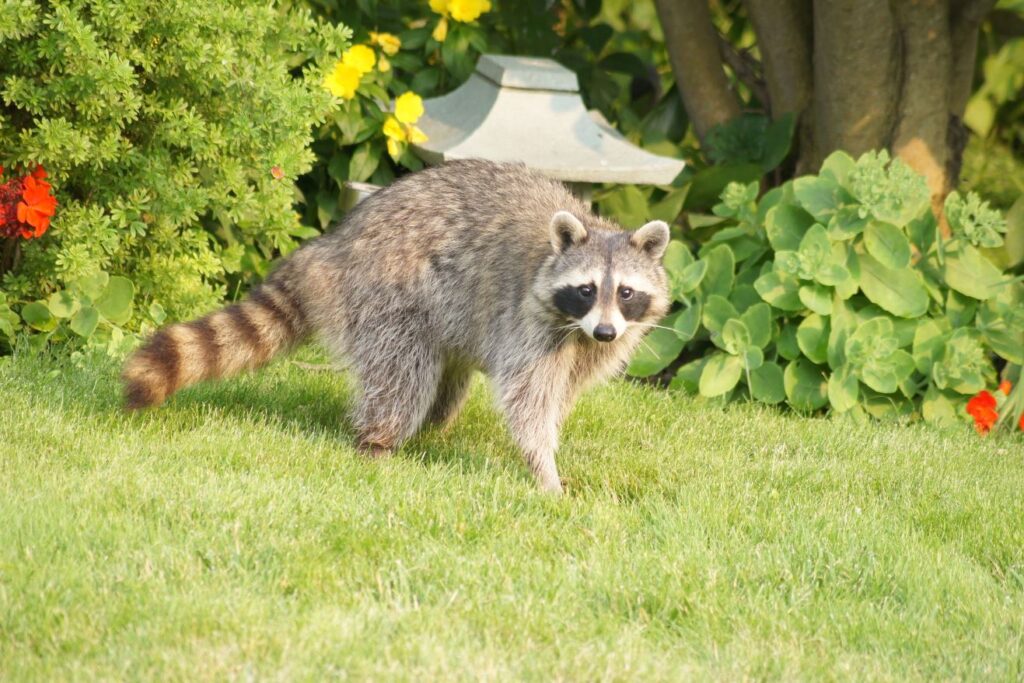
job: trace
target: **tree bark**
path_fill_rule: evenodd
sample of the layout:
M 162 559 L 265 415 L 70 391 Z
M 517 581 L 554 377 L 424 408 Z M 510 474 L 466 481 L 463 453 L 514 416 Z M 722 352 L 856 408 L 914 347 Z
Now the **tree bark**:
M 761 55 L 770 104 L 769 114 L 774 119 L 791 112 L 798 118 L 794 147 L 799 158 L 814 157 L 812 117 L 808 115 L 813 88 L 811 59 L 812 29 L 811 0 L 745 0 L 744 4 L 757 38 L 757 45 Z M 797 174 L 812 170 L 798 166 Z
M 952 115 L 962 119 L 972 90 L 977 56 L 977 42 L 981 23 L 995 5 L 996 0 L 953 0 L 949 13 L 951 53 L 951 67 L 949 97 L 949 110 Z
M 675 80 L 688 115 L 703 145 L 709 130 L 740 116 L 739 100 L 730 89 L 722 64 L 715 31 L 706 0 L 656 0 L 657 9 L 664 33 Z
M 814 171 L 829 153 L 842 148 L 855 157 L 869 150 L 888 147 L 900 89 L 901 70 L 896 25 L 887 0 L 815 0 L 813 9 L 814 43 L 814 79 L 813 104 L 814 145 L 799 162 L 801 167 Z
M 771 117 L 776 118 L 786 113 L 801 114 L 809 104 L 812 86 L 811 51 L 811 9 L 810 0 L 745 0 L 744 4 L 756 35 L 771 103 Z
M 931 196 L 933 212 L 940 217 L 945 198 L 952 186 L 947 171 L 949 144 L 949 93 L 951 69 L 949 22 L 947 0 L 905 0 L 895 4 L 897 25 L 903 50 L 901 89 L 893 134 L 890 145 L 893 153 L 926 178 Z

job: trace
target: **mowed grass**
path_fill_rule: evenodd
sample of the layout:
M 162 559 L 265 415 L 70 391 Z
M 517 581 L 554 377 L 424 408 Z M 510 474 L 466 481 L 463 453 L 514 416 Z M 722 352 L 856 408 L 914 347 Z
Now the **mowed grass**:
M 982 439 L 970 431 L 806 418 L 753 406 L 723 406 L 618 381 L 585 395 L 565 427 L 559 462 L 570 492 L 559 500 L 535 492 L 481 380 L 460 420 L 448 433 L 427 432 L 385 462 L 368 462 L 353 452 L 347 412 L 352 390 L 346 376 L 281 362 L 260 373 L 186 391 L 160 410 L 131 416 L 120 411 L 116 366 L 99 363 L 81 370 L 66 362 L 22 357 L 0 367 L 0 681 L 105 680 L 679 680 L 684 679 L 1019 680 L 1024 673 L 1024 443 L 1020 437 Z M 302 360 L 322 362 L 311 350 Z

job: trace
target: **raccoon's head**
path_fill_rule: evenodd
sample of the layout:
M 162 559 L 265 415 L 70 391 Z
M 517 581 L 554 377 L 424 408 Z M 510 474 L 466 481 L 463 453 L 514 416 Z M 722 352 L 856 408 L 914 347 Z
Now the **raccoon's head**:
M 543 280 L 540 294 L 554 311 L 596 341 L 609 342 L 623 337 L 628 330 L 635 328 L 646 330 L 666 313 L 670 304 L 664 270 L 660 262 L 669 241 L 669 228 L 663 221 L 652 221 L 632 233 L 592 226 L 587 228 L 572 212 L 560 211 L 554 214 L 550 224 L 550 238 L 555 255 Z

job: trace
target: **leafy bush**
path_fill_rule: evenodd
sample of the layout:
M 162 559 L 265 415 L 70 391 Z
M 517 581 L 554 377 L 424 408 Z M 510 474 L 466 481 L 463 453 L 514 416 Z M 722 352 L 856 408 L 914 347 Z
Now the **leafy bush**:
M 884 152 L 864 154 L 857 162 L 841 151 L 827 158 L 819 175 L 796 178 L 758 198 L 758 183 L 728 185 L 711 216 L 690 216 L 704 235 L 696 259 L 684 242 L 674 239 L 665 255 L 674 299 L 681 305 L 648 338 L 648 346 L 631 363 L 632 374 L 649 377 L 671 366 L 671 385 L 708 396 L 748 397 L 771 404 L 785 401 L 798 410 L 811 411 L 830 406 L 833 411 L 888 416 L 922 413 L 927 420 L 939 422 L 962 419 L 967 397 L 995 384 L 993 353 L 1014 364 L 1024 364 L 1024 289 L 985 258 L 981 249 L 1000 245 L 1006 226 L 1001 216 L 973 195 L 950 194 L 945 206 L 953 238 L 943 239 L 930 209 L 925 181 Z M 677 368 L 673 362 L 681 354 L 690 360 Z
M 117 348 L 127 332 L 160 323 L 164 317 L 185 318 L 207 309 L 266 271 L 270 259 L 295 247 L 311 230 L 300 225 L 292 208 L 294 193 L 289 181 L 311 167 L 310 126 L 328 112 L 331 102 L 314 65 L 295 78 L 291 67 L 338 52 L 347 45 L 346 29 L 318 27 L 306 11 L 279 11 L 267 5 L 127 0 L 51 4 L 24 0 L 0 5 L 0 164 L 10 169 L 45 165 L 59 202 L 52 228 L 37 241 L 8 243 L 0 295 L 0 345 L 10 345 L 17 334 L 33 329 L 33 343 L 90 338 L 94 344 Z
M 422 99 L 457 86 L 473 72 L 478 54 L 488 46 L 478 19 L 492 9 L 488 0 L 433 0 L 429 2 L 346 2 L 311 0 L 306 4 L 323 19 L 352 26 L 357 44 L 347 51 L 324 82 L 340 105 L 324 124 L 317 128 L 313 148 L 318 157 L 313 170 L 298 182 L 304 202 L 304 223 L 323 230 L 341 218 L 348 205 L 344 183 L 351 181 L 385 185 L 403 172 L 422 168 L 423 164 L 412 152 L 409 145 L 427 139 L 415 124 L 422 112 Z

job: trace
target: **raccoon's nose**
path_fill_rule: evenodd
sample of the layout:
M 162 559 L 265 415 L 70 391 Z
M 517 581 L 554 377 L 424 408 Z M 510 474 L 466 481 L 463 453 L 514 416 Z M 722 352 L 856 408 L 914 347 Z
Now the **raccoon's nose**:
M 598 324 L 593 331 L 593 337 L 597 340 L 603 342 L 608 342 L 614 340 L 616 336 L 616 332 L 614 326 L 607 324 Z

